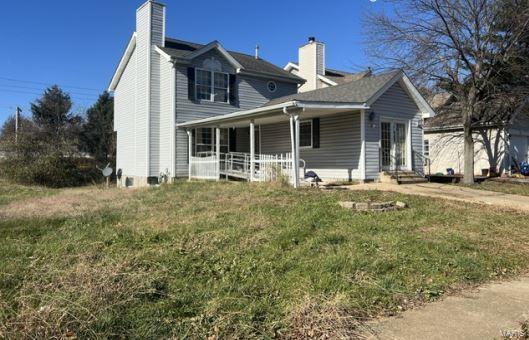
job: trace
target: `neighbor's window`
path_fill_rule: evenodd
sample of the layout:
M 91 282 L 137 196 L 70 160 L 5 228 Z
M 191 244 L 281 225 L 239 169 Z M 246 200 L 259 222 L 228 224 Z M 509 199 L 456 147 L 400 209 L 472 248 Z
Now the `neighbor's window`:
M 229 74 L 220 72 L 216 72 L 202 69 L 196 69 L 196 98 L 200 100 L 229 103 Z
M 425 139 L 424 142 L 423 149 L 424 147 L 423 152 L 424 156 L 428 158 L 430 157 L 430 147 L 429 140 Z
M 312 124 L 312 120 L 308 121 L 301 121 L 300 124 L 300 147 L 307 148 L 311 148 L 312 146 L 312 131 L 313 133 Z

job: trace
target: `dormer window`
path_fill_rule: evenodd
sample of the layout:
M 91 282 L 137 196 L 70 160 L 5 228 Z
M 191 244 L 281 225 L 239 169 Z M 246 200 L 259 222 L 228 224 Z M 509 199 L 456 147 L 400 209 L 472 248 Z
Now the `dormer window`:
M 215 102 L 229 103 L 229 75 L 228 73 L 196 68 L 196 99 Z

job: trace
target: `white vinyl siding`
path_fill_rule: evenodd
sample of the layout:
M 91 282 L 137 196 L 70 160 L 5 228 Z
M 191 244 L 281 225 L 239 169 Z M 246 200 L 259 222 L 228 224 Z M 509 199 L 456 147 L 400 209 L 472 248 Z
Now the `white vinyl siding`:
M 150 14 L 150 9 L 148 5 L 137 12 L 137 21 L 136 64 L 136 113 L 134 117 L 135 121 L 135 163 L 136 167 L 132 174 L 136 176 L 148 177 L 148 167 L 149 161 L 148 157 L 149 133 L 149 113 L 150 81 L 151 43 L 150 39 L 151 25 L 149 18 Z
M 136 52 L 133 52 L 117 86 L 114 93 L 114 125 L 117 136 L 117 143 L 118 149 L 116 163 L 116 169 L 122 169 L 123 175 L 131 175 L 135 173 L 135 82 Z
M 175 95 L 172 93 L 174 84 L 173 73 L 173 67 L 171 63 L 162 58 L 160 60 L 160 101 L 160 114 L 158 128 L 159 133 L 158 142 L 158 168 L 151 170 L 151 175 L 169 172 L 171 177 L 176 175 L 172 173 L 174 156 L 172 153 L 175 152 L 173 144 L 174 132 L 171 130 L 174 130 L 174 103 Z

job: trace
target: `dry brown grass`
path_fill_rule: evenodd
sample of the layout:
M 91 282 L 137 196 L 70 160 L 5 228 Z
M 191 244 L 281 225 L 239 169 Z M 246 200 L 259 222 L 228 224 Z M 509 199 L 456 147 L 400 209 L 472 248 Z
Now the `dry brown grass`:
M 108 207 L 117 208 L 125 205 L 137 190 L 124 190 L 115 188 L 105 189 L 101 187 L 93 186 L 89 187 L 62 190 L 60 193 L 50 196 L 29 198 L 15 201 L 0 207 L 0 219 L 30 218 L 37 217 L 45 218 L 50 217 L 77 216 L 87 212 L 93 212 Z
M 360 314 L 344 306 L 345 296 L 336 295 L 333 299 L 326 299 L 322 297 L 317 299 L 308 297 L 292 312 L 290 321 L 291 327 L 288 333 L 284 335 L 285 339 L 359 339 L 365 338 L 365 334 L 371 333 L 359 315 Z
M 169 338 L 313 338 L 357 338 L 364 333 L 363 318 L 394 314 L 422 302 L 430 301 L 450 292 L 450 287 L 514 275 L 527 268 L 525 246 L 529 238 L 523 214 L 501 213 L 465 204 L 378 192 L 296 190 L 240 183 L 180 183 L 140 191 L 90 189 L 62 190 L 50 198 L 47 208 L 38 207 L 44 200 L 19 198 L 19 210 L 31 202 L 36 210 L 30 216 L 52 216 L 22 220 L 0 220 L 0 313 L 0 338 L 114 338 L 118 337 Z M 358 201 L 405 200 L 411 208 L 387 214 L 359 214 L 344 210 L 336 203 L 343 200 Z M 102 203 L 90 205 L 96 196 Z
M 136 300 L 151 299 L 164 294 L 157 289 L 157 283 L 164 274 L 163 268 L 145 266 L 137 263 L 133 257 L 101 261 L 95 253 L 64 259 L 64 263 L 75 263 L 58 269 L 57 264 L 45 263 L 37 259 L 33 260 L 31 273 L 20 289 L 20 294 L 16 301 L 17 313 L 5 323 L 0 323 L 0 338 L 10 338 L 71 339 L 77 337 L 77 333 L 90 334 L 94 338 L 99 338 L 98 330 L 93 328 L 94 323 L 104 315 L 129 304 Z M 7 310 L 15 307 L 6 305 L 0 302 L 0 308 Z

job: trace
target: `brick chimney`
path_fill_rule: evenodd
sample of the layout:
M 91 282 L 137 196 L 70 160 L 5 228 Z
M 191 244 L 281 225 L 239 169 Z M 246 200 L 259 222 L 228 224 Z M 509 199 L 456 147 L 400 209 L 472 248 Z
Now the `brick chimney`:
M 325 74 L 325 44 L 316 40 L 315 37 L 309 37 L 307 44 L 299 48 L 299 76 L 306 80 L 306 83 L 300 87 L 299 92 L 304 92 L 316 89 L 321 87 L 317 77 Z

